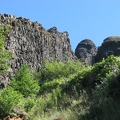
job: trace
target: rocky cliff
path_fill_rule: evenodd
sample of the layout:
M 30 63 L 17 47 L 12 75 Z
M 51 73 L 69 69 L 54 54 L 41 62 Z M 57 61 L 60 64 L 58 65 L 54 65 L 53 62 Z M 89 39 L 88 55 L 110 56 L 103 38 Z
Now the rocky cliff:
M 108 38 L 104 39 L 102 45 L 96 49 L 96 47 L 94 43 L 90 40 L 86 39 L 81 41 L 77 46 L 75 52 L 75 54 L 80 60 L 81 61 L 89 65 L 93 65 L 93 64 L 98 62 L 102 60 L 104 58 L 106 58 L 111 55 L 118 56 L 120 56 L 120 36 L 109 36 L 111 37 L 106 37 Z
M 105 38 L 102 44 L 98 49 L 97 55 L 96 56 L 96 60 L 94 61 L 98 62 L 102 60 L 103 58 L 107 58 L 107 56 L 112 55 L 116 56 L 120 56 L 120 37 L 118 36 L 109 36 L 111 37 L 107 37 L 106 40 Z
M 95 61 L 95 58 L 97 51 L 95 44 L 90 40 L 89 39 L 85 39 L 81 41 L 77 46 L 75 50 L 75 55 L 76 55 L 79 60 L 80 58 L 80 61 L 85 63 L 89 65 L 93 65 Z
M 76 58 L 71 48 L 69 37 L 68 38 L 69 34 L 66 32 L 59 32 L 56 27 L 51 28 L 48 30 L 45 29 L 42 25 L 37 22 L 33 22 L 28 19 L 23 18 L 21 17 L 17 17 L 12 15 L 4 14 L 0 14 L 0 24 L 9 25 L 10 25 L 10 32 L 7 37 L 6 40 L 6 44 L 5 48 L 8 50 L 12 51 L 13 55 L 12 59 L 10 60 L 10 64 L 13 72 L 14 72 L 20 68 L 20 67 L 23 63 L 27 63 L 31 68 L 32 69 L 39 71 L 41 67 L 41 65 L 43 65 L 45 60 L 48 59 L 56 58 L 60 61 L 69 60 L 67 59 L 75 60 Z

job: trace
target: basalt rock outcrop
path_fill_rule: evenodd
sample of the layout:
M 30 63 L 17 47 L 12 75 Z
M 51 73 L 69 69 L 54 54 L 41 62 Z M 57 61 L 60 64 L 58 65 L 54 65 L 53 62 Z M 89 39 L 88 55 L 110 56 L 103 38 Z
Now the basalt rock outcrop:
M 4 14 L 0 14 L 0 24 L 7 25 L 10 27 L 10 31 L 5 41 L 6 42 L 5 49 L 6 49 L 12 52 L 12 58 L 11 58 L 9 63 L 11 67 L 10 71 L 10 75 L 14 75 L 16 71 L 20 68 L 23 63 L 27 63 L 30 67 L 32 69 L 36 71 L 40 71 L 41 67 L 44 63 L 46 59 L 50 60 L 54 59 L 58 59 L 59 61 L 72 60 L 76 60 L 77 58 L 81 61 L 89 65 L 93 65 L 95 63 L 100 61 L 108 56 L 112 54 L 116 56 L 120 56 L 120 37 L 116 36 L 106 38 L 102 44 L 97 50 L 95 45 L 91 40 L 87 39 L 81 41 L 77 46 L 75 51 L 75 55 L 74 53 L 71 49 L 70 41 L 68 32 L 59 32 L 56 27 L 51 28 L 47 30 L 39 23 L 37 22 L 32 22 L 31 20 L 21 17 L 17 17 L 12 15 Z M 9 76 L 0 76 L 0 87 L 2 83 L 5 86 L 7 84 Z
M 26 19 L 22 17 L 17 17 L 12 15 L 4 14 L 0 14 L 0 24 L 7 25 L 11 26 L 10 27 L 10 31 L 5 41 L 6 41 L 6 44 L 5 49 L 6 49 L 12 52 L 12 59 L 10 60 L 11 72 L 12 73 L 14 74 L 20 67 L 23 63 L 27 63 L 30 67 L 32 69 L 38 71 L 40 70 L 46 59 L 57 59 L 60 61 L 68 60 L 73 60 L 77 59 L 77 58 L 74 53 L 71 49 L 70 41 L 68 36 L 70 35 L 65 31 L 66 32 L 59 32 L 56 27 L 51 28 L 48 30 L 44 29 L 42 25 L 37 22 L 33 22 L 28 19 Z
M 100 46 L 97 50 L 95 45 L 91 40 L 87 39 L 81 41 L 77 46 L 75 52 L 75 54 L 80 61 L 85 63 L 89 65 L 93 65 L 93 64 L 98 62 L 102 60 L 104 58 L 106 58 L 111 55 L 118 56 L 120 56 L 120 36 L 110 36 L 112 37 L 107 37 L 103 42 L 101 46 Z
M 107 37 L 103 42 L 102 44 L 98 49 L 95 62 L 99 62 L 100 61 L 104 58 L 106 58 L 111 55 L 118 56 L 120 56 L 120 36 L 110 36 L 112 37 Z
M 97 51 L 95 44 L 90 40 L 89 39 L 85 39 L 81 41 L 77 46 L 75 50 L 75 54 L 80 61 L 85 63 L 89 65 L 93 65 L 95 62 L 95 58 Z

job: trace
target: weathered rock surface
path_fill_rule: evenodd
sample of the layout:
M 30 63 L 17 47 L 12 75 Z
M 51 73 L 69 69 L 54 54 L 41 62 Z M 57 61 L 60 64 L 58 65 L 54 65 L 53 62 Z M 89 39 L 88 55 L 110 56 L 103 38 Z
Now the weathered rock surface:
M 120 56 L 120 36 L 110 36 L 112 37 L 107 37 L 103 42 L 102 44 L 98 49 L 95 62 L 99 62 L 100 61 L 104 58 L 107 58 L 109 55 Z
M 9 24 L 10 26 L 10 32 L 7 37 L 6 40 L 6 44 L 5 48 L 13 53 L 13 56 L 11 60 L 10 61 L 10 65 L 12 69 L 12 72 L 15 73 L 20 67 L 23 63 L 27 63 L 31 68 L 32 69 L 38 71 L 40 70 L 46 59 L 56 58 L 60 61 L 68 60 L 69 59 L 74 60 L 77 58 L 71 49 L 70 41 L 68 36 L 69 36 L 67 32 L 59 32 L 56 27 L 54 27 L 48 30 L 45 30 L 42 25 L 37 22 L 33 22 L 28 19 L 22 18 L 23 17 L 18 17 L 11 15 L 4 14 L 0 14 L 0 24 L 4 24 L 5 25 Z
M 95 61 L 95 56 L 97 52 L 95 44 L 90 40 L 89 39 L 85 39 L 81 41 L 77 46 L 75 50 L 75 54 L 80 61 L 85 63 L 89 65 L 93 65 Z

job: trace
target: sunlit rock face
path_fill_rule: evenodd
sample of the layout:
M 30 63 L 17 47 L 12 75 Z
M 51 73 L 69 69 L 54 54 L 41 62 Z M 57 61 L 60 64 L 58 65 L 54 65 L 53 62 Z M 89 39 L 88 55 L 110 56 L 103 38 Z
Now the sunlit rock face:
M 45 29 L 40 23 L 36 22 L 32 22 L 31 20 L 21 17 L 17 17 L 13 15 L 4 14 L 0 14 L 0 24 L 7 25 L 10 27 L 10 31 L 5 41 L 6 41 L 6 45 L 5 48 L 13 53 L 12 58 L 9 64 L 10 64 L 12 73 L 14 73 L 20 68 L 23 63 L 27 63 L 30 67 L 32 70 L 39 71 L 44 63 L 46 59 L 52 60 L 50 59 L 56 59 L 60 61 L 71 60 L 76 60 L 77 58 L 71 48 L 70 40 L 68 36 L 70 35 L 65 31 L 66 32 L 59 32 L 56 27 L 51 28 L 48 30 Z
M 112 37 L 107 37 L 103 42 L 101 46 L 98 48 L 98 52 L 97 53 L 95 62 L 99 62 L 100 61 L 104 58 L 106 58 L 111 55 L 118 56 L 120 56 L 120 37 L 118 36 L 110 36 Z
M 90 40 L 89 39 L 85 39 L 81 41 L 77 46 L 75 50 L 75 54 L 80 61 L 85 63 L 89 65 L 93 65 L 95 61 L 95 56 L 97 51 L 96 48 L 95 44 Z

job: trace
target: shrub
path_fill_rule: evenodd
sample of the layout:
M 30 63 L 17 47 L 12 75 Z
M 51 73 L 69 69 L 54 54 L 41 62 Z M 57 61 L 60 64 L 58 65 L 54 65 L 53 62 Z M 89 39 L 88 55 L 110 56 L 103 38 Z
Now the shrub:
M 40 88 L 37 80 L 35 80 L 33 75 L 29 69 L 28 65 L 24 64 L 23 64 L 19 71 L 17 72 L 15 77 L 13 78 L 11 82 L 13 87 L 16 91 L 18 91 L 25 97 L 31 96 L 35 96 L 39 91 Z
M 107 79 L 111 79 L 113 75 L 115 76 L 119 74 L 120 70 L 120 57 L 109 56 L 107 59 L 103 59 L 101 62 L 97 63 L 90 69 L 86 71 L 86 69 L 83 75 L 82 75 L 81 71 L 80 73 L 78 77 L 79 77 L 79 80 L 83 87 L 85 89 L 89 92 L 90 92 L 95 89 L 95 87 L 99 85 L 105 81 Z
M 0 91 L 0 117 L 4 117 L 8 115 L 18 103 L 22 100 L 23 100 L 23 96 L 16 91 L 11 87 L 7 87 L 7 89 L 4 89 Z
M 81 62 L 77 61 L 69 61 L 59 62 L 55 60 L 56 61 L 48 62 L 50 61 L 46 61 L 44 66 L 42 68 L 40 72 L 36 77 L 41 81 L 39 82 L 44 82 L 53 80 L 54 79 L 58 79 L 62 77 L 63 78 L 67 78 L 69 75 L 74 74 L 80 70 L 84 68 L 84 66 Z
M 0 25 L 0 74 L 6 74 L 8 67 L 8 61 L 10 57 L 10 51 L 9 53 L 6 49 L 5 51 L 4 45 L 5 47 L 5 41 L 4 41 L 6 37 L 6 35 L 7 35 L 9 31 L 7 27 Z
M 36 102 L 34 98 L 27 98 L 26 100 L 25 98 L 24 107 L 26 112 L 29 112 L 34 106 Z
M 90 102 L 89 114 L 86 114 L 85 116 L 86 120 L 88 119 L 91 120 L 95 119 L 95 118 L 99 120 L 105 119 L 105 120 L 109 119 L 110 120 L 114 120 L 112 119 L 119 120 L 120 118 L 119 116 L 120 112 L 120 101 L 119 103 L 120 97 L 119 91 L 120 85 L 119 79 L 120 77 L 120 57 L 109 56 L 109 57 L 101 62 L 98 63 L 94 65 L 89 73 L 92 73 L 90 74 L 86 74 L 83 80 L 87 80 L 85 82 L 87 81 L 87 90 L 89 86 L 89 89 L 90 87 L 92 91 L 89 95 L 89 104 Z M 93 86 L 93 82 L 97 83 Z M 87 78 L 89 79 L 86 79 Z

